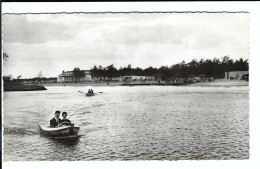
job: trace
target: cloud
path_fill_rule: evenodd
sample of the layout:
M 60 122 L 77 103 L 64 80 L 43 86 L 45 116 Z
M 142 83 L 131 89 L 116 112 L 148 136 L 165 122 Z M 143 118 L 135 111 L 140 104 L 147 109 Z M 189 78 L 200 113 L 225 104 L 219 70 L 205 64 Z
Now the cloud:
M 151 66 L 157 67 L 163 65 L 171 65 L 179 62 L 183 60 L 187 62 L 193 59 L 221 57 L 228 54 L 233 60 L 241 57 L 248 58 L 248 14 L 211 14 L 207 13 L 201 14 L 172 13 L 152 14 L 139 14 L 75 14 L 9 15 L 4 15 L 3 20 L 3 49 L 11 56 L 4 69 L 6 74 L 20 74 L 34 77 L 41 69 L 45 76 L 55 76 L 63 70 L 68 70 L 74 67 L 79 67 L 83 69 L 88 69 L 95 64 L 104 66 L 114 64 L 118 67 L 130 64 L 144 68 Z
M 75 36 L 74 32 L 68 29 L 67 25 L 59 23 L 52 22 L 36 21 L 30 21 L 26 18 L 31 16 L 27 15 L 21 15 L 17 16 L 9 15 L 5 15 L 3 18 L 3 39 L 4 43 L 18 43 L 33 44 L 37 44 L 44 43 L 52 41 L 64 41 L 71 40 Z
M 102 34 L 103 40 L 112 43 L 130 45 L 137 45 L 147 43 L 170 43 L 177 44 L 182 42 L 182 35 L 175 30 L 179 28 L 177 28 L 172 25 L 163 24 L 153 25 L 133 25 L 127 24 L 129 25 L 121 25 L 117 27 L 111 27 L 113 28 L 106 30 L 105 28 L 102 32 Z

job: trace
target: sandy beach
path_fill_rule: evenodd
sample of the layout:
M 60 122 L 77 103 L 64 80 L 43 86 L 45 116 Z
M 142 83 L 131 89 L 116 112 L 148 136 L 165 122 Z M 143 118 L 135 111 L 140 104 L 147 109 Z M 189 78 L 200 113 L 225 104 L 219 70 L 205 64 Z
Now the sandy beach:
M 82 83 L 43 83 L 40 85 L 47 86 L 120 86 L 124 83 L 120 82 L 108 82 L 110 83 L 104 82 L 97 83 L 95 82 L 86 82 Z
M 215 79 L 215 80 L 211 82 L 205 81 L 207 82 L 202 82 L 189 84 L 187 85 L 194 86 L 249 86 L 249 82 L 244 80 L 238 80 L 220 79 Z M 98 82 L 100 83 L 92 82 L 89 82 L 85 83 L 43 83 L 40 85 L 47 86 L 109 86 L 120 86 L 124 84 L 123 82 L 108 82 L 110 83 L 104 82 Z M 156 81 L 149 81 L 145 82 L 131 82 L 131 85 L 135 86 L 136 85 L 158 85 L 158 82 Z M 161 81 L 161 85 L 163 85 L 166 83 L 162 82 Z
M 40 85 L 47 86 L 120 86 L 124 85 L 124 82 L 118 81 L 120 82 L 97 82 L 99 83 L 93 82 L 76 83 L 43 83 Z M 137 82 L 132 82 L 129 84 L 134 85 L 156 85 L 159 83 L 156 81 L 148 81 L 144 82 L 136 81 Z M 166 82 L 162 82 L 163 85 Z
M 215 87 L 220 86 L 228 86 L 226 87 L 231 86 L 229 87 L 234 86 L 249 86 L 249 81 L 241 80 L 237 80 L 221 79 L 216 79 L 212 82 L 203 82 L 190 84 L 188 85 L 195 86 L 217 86 Z

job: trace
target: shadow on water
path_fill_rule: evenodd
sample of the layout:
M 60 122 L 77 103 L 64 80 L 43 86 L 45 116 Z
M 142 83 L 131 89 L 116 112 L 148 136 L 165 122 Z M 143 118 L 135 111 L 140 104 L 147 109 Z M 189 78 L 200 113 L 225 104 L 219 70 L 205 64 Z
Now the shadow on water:
M 79 138 L 83 135 L 79 135 L 75 136 L 61 137 L 45 137 L 49 140 L 56 144 L 58 144 L 64 146 L 76 146 L 79 142 L 80 139 Z

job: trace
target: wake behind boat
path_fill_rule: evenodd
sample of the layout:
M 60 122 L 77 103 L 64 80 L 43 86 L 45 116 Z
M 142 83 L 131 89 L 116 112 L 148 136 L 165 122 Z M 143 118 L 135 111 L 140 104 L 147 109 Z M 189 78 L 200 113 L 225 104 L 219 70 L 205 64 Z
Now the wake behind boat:
M 72 126 L 66 126 L 56 127 L 52 127 L 45 125 L 38 125 L 40 130 L 41 135 L 48 137 L 66 137 L 77 136 L 79 131 L 80 127 Z

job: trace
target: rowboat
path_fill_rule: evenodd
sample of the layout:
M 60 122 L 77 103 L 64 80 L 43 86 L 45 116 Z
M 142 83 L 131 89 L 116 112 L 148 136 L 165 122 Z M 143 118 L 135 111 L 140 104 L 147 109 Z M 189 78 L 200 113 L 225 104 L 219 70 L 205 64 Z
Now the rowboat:
M 40 130 L 41 135 L 48 137 L 60 137 L 73 136 L 77 136 L 79 131 L 80 127 L 73 126 L 69 126 L 53 127 L 41 125 L 38 125 Z
M 94 96 L 96 94 L 94 93 L 87 93 L 84 95 L 89 96 Z

